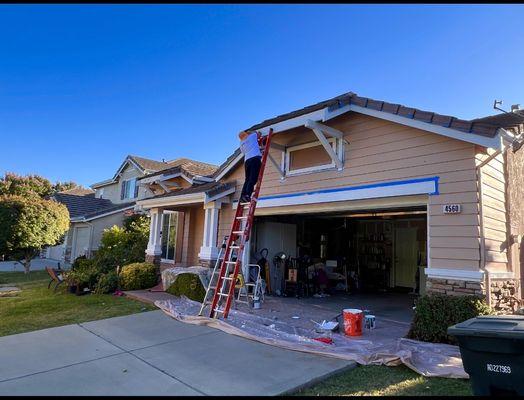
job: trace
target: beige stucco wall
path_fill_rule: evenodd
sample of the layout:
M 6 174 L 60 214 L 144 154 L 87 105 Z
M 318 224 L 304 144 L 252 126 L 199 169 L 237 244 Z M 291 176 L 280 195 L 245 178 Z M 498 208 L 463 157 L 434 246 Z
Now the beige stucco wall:
M 475 167 L 476 163 L 476 145 L 364 115 L 350 113 L 338 117 L 326 124 L 345 132 L 349 145 L 345 145 L 345 166 L 342 171 L 332 170 L 288 177 L 283 182 L 274 167 L 268 162 L 261 191 L 261 196 L 358 185 L 426 177 L 439 176 L 439 195 L 427 196 L 430 244 L 429 267 L 436 268 L 478 270 L 480 261 L 478 198 Z M 312 132 L 305 128 L 298 128 L 274 136 L 274 142 L 282 144 L 300 144 L 314 139 Z M 221 211 L 219 237 L 228 234 L 233 216 L 231 205 L 224 205 Z M 244 177 L 243 166 L 239 164 L 223 181 L 237 180 L 237 199 Z M 441 206 L 448 203 L 461 203 L 463 212 L 458 215 L 444 215 Z M 271 153 L 276 160 L 281 160 L 281 151 L 272 149 Z

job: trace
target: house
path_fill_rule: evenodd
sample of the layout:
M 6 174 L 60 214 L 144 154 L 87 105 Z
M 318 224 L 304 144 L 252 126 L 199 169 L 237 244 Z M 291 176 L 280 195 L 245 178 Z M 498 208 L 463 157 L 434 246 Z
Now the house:
M 91 257 L 97 250 L 104 230 L 115 225 L 121 226 L 125 217 L 135 212 L 135 206 L 136 200 L 153 196 L 154 192 L 138 185 L 138 179 L 161 170 L 177 167 L 184 171 L 193 169 L 198 166 L 205 168 L 216 167 L 193 160 L 181 158 L 170 161 L 157 161 L 137 156 L 129 155 L 124 160 L 111 179 L 91 185 L 92 190 L 88 192 L 78 193 L 61 192 L 54 195 L 54 199 L 66 205 L 70 214 L 70 228 L 62 246 L 63 252 L 62 259 L 68 262 L 72 262 L 79 256 L 84 255 Z
M 471 121 L 359 96 L 350 92 L 322 102 L 269 119 L 248 128 L 267 134 L 272 127 L 274 136 L 255 215 L 255 220 L 248 251 L 244 251 L 244 264 L 255 261 L 262 248 L 269 249 L 269 263 L 279 251 L 293 258 L 305 257 L 343 267 L 350 284 L 372 291 L 389 290 L 444 293 L 450 295 L 474 294 L 486 297 L 489 303 L 500 311 L 516 308 L 516 299 L 522 298 L 520 245 L 524 231 L 523 201 L 524 153 L 520 149 L 524 118 L 518 112 L 485 117 Z M 146 258 L 163 268 L 173 265 L 214 265 L 223 236 L 229 233 L 244 176 L 242 155 L 237 148 L 212 175 L 190 180 L 176 173 L 156 175 L 157 181 L 140 179 L 154 191 L 154 196 L 138 201 L 138 205 L 151 213 L 151 231 Z M 284 278 L 281 270 L 280 281 L 271 283 L 282 287 Z

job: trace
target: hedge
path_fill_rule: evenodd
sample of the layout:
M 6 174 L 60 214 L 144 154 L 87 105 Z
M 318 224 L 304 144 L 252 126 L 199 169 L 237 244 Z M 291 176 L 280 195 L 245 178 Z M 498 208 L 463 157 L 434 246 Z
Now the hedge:
M 448 327 L 479 315 L 489 315 L 491 312 L 485 301 L 476 296 L 454 296 L 439 294 L 431 294 L 429 295 L 421 296 L 416 303 L 414 318 L 407 336 L 408 338 L 427 342 L 441 343 L 458 344 L 455 338 L 447 334 Z
M 122 290 L 137 290 L 151 288 L 157 284 L 156 266 L 154 264 L 145 262 L 143 263 L 134 263 L 126 265 L 122 268 L 119 276 L 120 284 Z

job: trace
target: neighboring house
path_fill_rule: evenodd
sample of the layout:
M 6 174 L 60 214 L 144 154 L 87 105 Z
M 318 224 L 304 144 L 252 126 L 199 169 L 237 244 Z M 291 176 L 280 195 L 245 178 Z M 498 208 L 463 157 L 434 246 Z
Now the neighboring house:
M 524 171 L 524 152 L 519 150 L 524 120 L 518 113 L 492 116 L 470 121 L 370 99 L 349 93 L 267 120 L 249 128 L 266 134 L 271 127 L 275 133 L 257 208 L 254 229 L 244 261 L 255 261 L 258 250 L 270 248 L 269 263 L 276 252 L 281 251 L 292 257 L 307 255 L 320 260 L 330 259 L 345 265 L 354 281 L 370 290 L 417 290 L 455 295 L 468 294 L 486 295 L 488 301 L 499 310 L 516 309 L 515 298 L 522 298 L 520 243 L 524 229 L 523 193 Z M 146 258 L 164 267 L 171 265 L 211 265 L 217 257 L 220 242 L 229 232 L 244 176 L 242 156 L 238 149 L 212 174 L 189 180 L 181 175 L 156 174 L 140 179 L 155 195 L 151 198 L 139 200 L 137 204 L 151 214 L 151 231 Z
M 62 248 L 63 255 L 60 259 L 70 262 L 83 255 L 90 257 L 97 251 L 104 230 L 115 225 L 121 226 L 125 217 L 134 213 L 136 200 L 145 198 L 154 195 L 154 192 L 138 185 L 138 179 L 145 176 L 165 169 L 178 168 L 185 172 L 186 166 L 191 170 L 197 167 L 204 168 L 210 165 L 184 158 L 168 161 L 157 161 L 130 155 L 125 159 L 111 179 L 91 185 L 94 190 L 73 192 L 69 191 L 58 193 L 53 196 L 56 200 L 66 205 L 70 214 L 71 224 Z

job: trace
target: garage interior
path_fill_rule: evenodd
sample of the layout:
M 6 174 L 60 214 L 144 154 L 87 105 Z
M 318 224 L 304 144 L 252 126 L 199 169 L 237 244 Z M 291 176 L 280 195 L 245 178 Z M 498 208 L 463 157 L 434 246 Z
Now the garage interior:
M 263 257 L 267 258 L 266 269 L 269 265 L 269 277 L 264 270 L 261 277 L 268 282 L 268 293 L 273 296 L 294 297 L 309 303 L 317 298 L 329 297 L 332 302 L 338 303 L 343 299 L 369 303 L 398 301 L 401 308 L 411 308 L 414 298 L 425 293 L 424 269 L 427 265 L 427 216 L 426 207 L 412 207 L 408 209 L 395 209 L 349 212 L 299 214 L 264 216 L 256 217 L 251 242 L 251 253 L 257 262 Z

